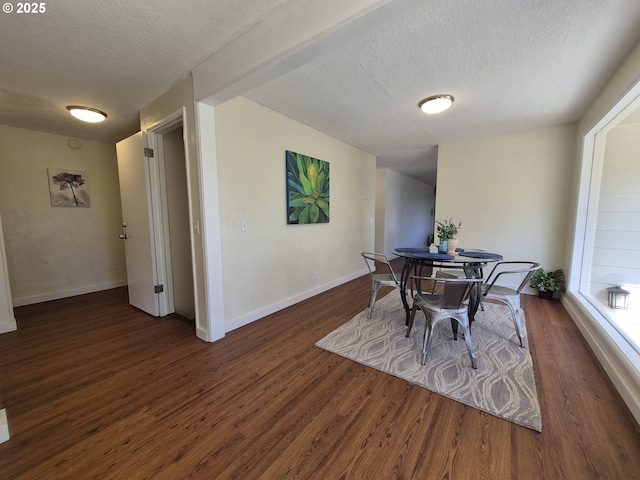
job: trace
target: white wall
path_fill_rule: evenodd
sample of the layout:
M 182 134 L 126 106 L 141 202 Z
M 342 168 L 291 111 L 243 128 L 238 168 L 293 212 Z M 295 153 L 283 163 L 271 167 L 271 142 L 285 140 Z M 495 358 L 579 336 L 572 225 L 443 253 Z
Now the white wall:
M 374 248 L 375 252 L 383 253 L 390 252 L 390 250 L 385 250 L 386 216 L 386 209 L 387 189 L 386 185 L 387 169 L 377 169 L 376 172 L 375 208 L 375 239 Z
M 438 160 L 438 184 L 436 202 L 436 219 L 453 217 L 455 222 L 463 222 L 459 235 L 459 247 L 483 249 L 503 255 L 505 260 L 529 260 L 539 262 L 546 271 L 562 267 L 567 272 L 568 262 L 565 249 L 571 221 L 571 189 L 575 157 L 576 124 L 568 124 L 440 145 Z M 535 292 L 527 287 L 529 294 Z
M 227 330 L 241 326 L 290 304 L 365 273 L 365 267 L 359 252 L 373 249 L 374 243 L 374 224 L 369 222 L 374 216 L 375 157 L 239 96 L 215 108 L 215 133 L 217 148 L 218 178 L 224 285 L 224 308 Z M 286 149 L 330 162 L 331 176 L 331 218 L 328 224 L 302 225 L 288 225 L 286 207 L 285 154 Z M 247 222 L 247 232 L 241 232 L 242 219 Z
M 4 226 L 5 242 L 11 290 L 15 307 L 124 285 L 126 281 L 124 246 L 118 236 L 121 231 L 121 214 L 115 145 L 81 139 L 81 149 L 72 149 L 68 144 L 68 137 L 0 125 L 0 143 L 2 150 L 0 161 L 0 212 Z M 50 207 L 47 167 L 86 171 L 88 177 L 91 206 L 87 208 Z M 123 272 L 116 271 L 118 266 L 122 266 Z
M 0 220 L 0 334 L 9 332 L 17 329 L 17 325 L 15 320 L 7 267 L 6 252 L 5 252 L 3 231 L 1 217 Z
M 388 256 L 395 257 L 391 252 L 396 247 L 425 246 L 428 235 L 433 233 L 433 221 L 432 210 L 434 206 L 434 187 L 430 185 L 388 169 L 378 169 L 376 183 L 376 251 L 381 252 Z

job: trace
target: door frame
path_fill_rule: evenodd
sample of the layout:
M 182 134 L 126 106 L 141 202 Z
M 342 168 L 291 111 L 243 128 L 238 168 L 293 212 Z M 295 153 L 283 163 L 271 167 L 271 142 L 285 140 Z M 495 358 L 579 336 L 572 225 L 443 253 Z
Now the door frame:
M 164 285 L 164 291 L 159 294 L 160 316 L 164 316 L 175 311 L 175 306 L 173 292 L 173 274 L 171 266 L 171 246 L 170 241 L 167 197 L 165 159 L 163 145 L 163 134 L 173 131 L 177 126 L 182 126 L 183 132 L 182 138 L 185 157 L 185 165 L 187 181 L 187 194 L 191 199 L 192 191 L 190 180 L 188 158 L 188 128 L 185 121 L 186 109 L 182 107 L 149 126 L 144 132 L 146 140 L 145 147 L 153 149 L 155 161 L 149 162 L 150 170 L 150 182 L 154 227 L 153 232 L 155 245 L 158 283 Z M 190 229 L 192 280 L 195 288 L 196 284 L 194 258 L 194 230 Z M 191 203 L 189 200 L 188 207 L 189 224 L 194 226 Z M 194 287 L 194 304 L 197 305 L 196 291 Z M 198 312 L 196 307 L 196 325 Z

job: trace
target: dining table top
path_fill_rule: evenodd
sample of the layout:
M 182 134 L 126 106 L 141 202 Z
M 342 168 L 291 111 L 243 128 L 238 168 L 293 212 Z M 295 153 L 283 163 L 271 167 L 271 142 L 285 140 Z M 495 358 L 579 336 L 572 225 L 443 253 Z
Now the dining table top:
M 495 262 L 503 260 L 502 255 L 495 253 L 471 249 L 467 250 L 459 249 L 454 254 L 434 253 L 429 253 L 429 247 L 404 247 L 396 248 L 391 252 L 395 255 L 410 260 L 439 263 L 454 263 L 471 265 L 472 264 L 482 264 L 491 262 Z

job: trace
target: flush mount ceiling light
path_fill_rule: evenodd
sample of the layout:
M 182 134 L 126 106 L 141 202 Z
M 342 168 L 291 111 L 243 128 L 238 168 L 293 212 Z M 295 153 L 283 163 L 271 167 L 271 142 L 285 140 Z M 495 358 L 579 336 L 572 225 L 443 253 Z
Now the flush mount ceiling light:
M 454 100 L 453 96 L 449 95 L 434 95 L 422 100 L 419 104 L 420 109 L 425 113 L 430 114 L 434 114 L 442 112 L 446 110 L 450 107 Z
M 82 121 L 93 123 L 98 123 L 106 120 L 107 114 L 99 110 L 92 108 L 80 106 L 68 106 L 66 107 L 70 114 Z

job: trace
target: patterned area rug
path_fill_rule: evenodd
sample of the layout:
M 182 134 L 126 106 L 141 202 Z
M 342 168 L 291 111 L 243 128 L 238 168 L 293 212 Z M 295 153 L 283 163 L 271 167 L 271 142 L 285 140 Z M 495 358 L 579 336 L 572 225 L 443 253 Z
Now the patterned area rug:
M 443 321 L 436 325 L 426 365 L 420 365 L 425 322 L 422 312 L 417 312 L 410 338 L 406 338 L 405 316 L 398 290 L 377 301 L 371 319 L 367 319 L 367 310 L 362 312 L 316 343 L 318 347 L 418 385 L 462 403 L 539 432 L 543 429 L 531 358 L 528 349 L 520 347 L 509 309 L 505 306 L 491 303 L 484 303 L 484 311 L 478 310 L 471 330 L 472 342 L 477 358 L 477 370 L 472 369 L 462 331 L 458 334 L 458 341 L 453 340 L 450 321 Z M 522 322 L 526 341 L 526 323 L 523 315 Z

